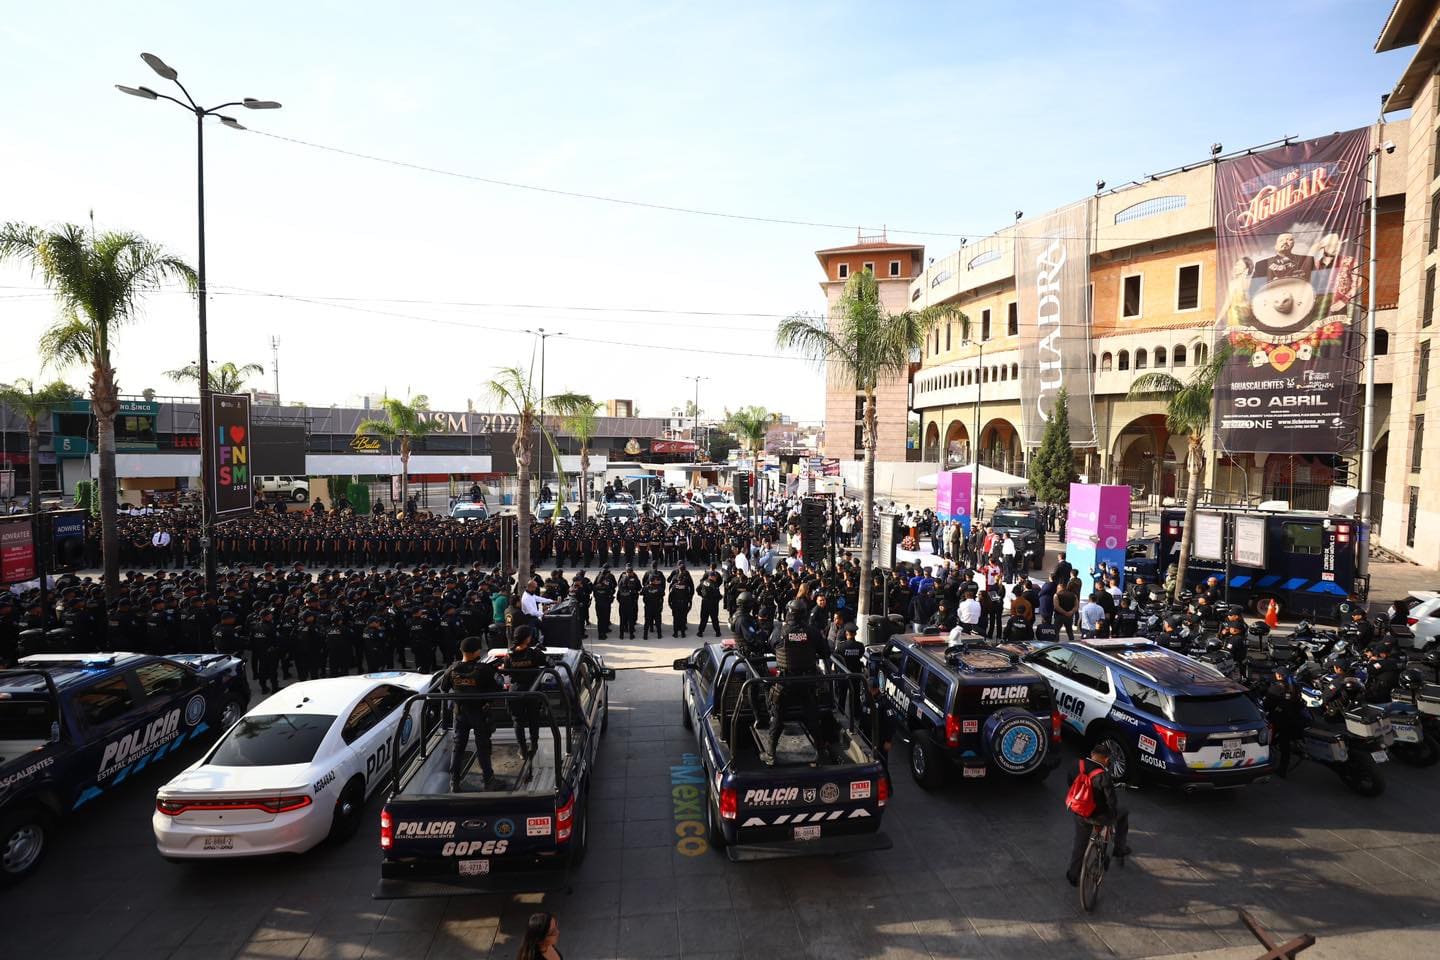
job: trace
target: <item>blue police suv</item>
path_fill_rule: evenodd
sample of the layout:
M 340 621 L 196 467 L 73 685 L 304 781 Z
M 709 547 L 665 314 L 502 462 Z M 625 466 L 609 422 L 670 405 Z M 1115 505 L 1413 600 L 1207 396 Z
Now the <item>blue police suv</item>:
M 1143 777 L 1190 791 L 1237 787 L 1269 780 L 1276 768 L 1268 722 L 1242 685 L 1203 663 L 1148 641 L 1131 639 L 1100 639 L 1044 645 L 1028 652 L 1023 661 L 1049 680 L 1067 729 L 1081 736 L 1088 745 L 1105 741 L 1112 753 L 1112 775 L 1120 782 L 1138 783 Z
M 23 658 L 16 668 L 0 670 L 0 885 L 18 881 L 39 867 L 52 829 L 60 818 L 87 805 L 147 767 L 231 727 L 244 713 L 250 696 L 242 659 L 220 654 L 157 656 L 129 653 L 35 655 Z

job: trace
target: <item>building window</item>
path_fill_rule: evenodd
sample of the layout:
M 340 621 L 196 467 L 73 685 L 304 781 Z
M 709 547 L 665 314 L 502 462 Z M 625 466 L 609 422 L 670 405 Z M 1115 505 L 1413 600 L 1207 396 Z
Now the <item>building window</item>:
M 1181 266 L 1178 271 L 1176 310 L 1181 312 L 1198 309 L 1200 305 L 1200 290 L 1201 268 L 1199 264 Z
M 1093 283 L 1088 283 L 1086 297 L 1086 319 L 1093 322 L 1093 317 L 1094 287 Z
M 1155 368 L 1162 368 L 1166 366 L 1167 354 L 1165 347 L 1156 347 L 1153 353 L 1154 363 Z
M 981 313 L 981 342 L 990 340 L 991 336 L 991 309 L 984 309 Z
M 1147 351 L 1142 348 L 1136 351 L 1135 356 L 1135 370 L 1142 370 L 1148 368 L 1148 358 Z
M 874 262 L 862 262 L 862 268 L 865 272 L 874 273 Z
M 1141 316 L 1142 300 L 1142 275 L 1136 274 L 1123 277 L 1122 316 L 1126 318 L 1137 318 Z
M 1181 344 L 1175 346 L 1172 359 L 1172 366 L 1176 368 L 1181 368 L 1186 366 L 1187 353 L 1185 345 Z
M 1418 367 L 1415 392 L 1416 401 L 1422 401 L 1426 398 L 1428 387 L 1428 371 L 1430 359 L 1431 344 L 1428 340 L 1420 344 L 1418 359 Z
M 901 277 L 901 261 L 897 260 L 893 260 L 889 262 L 889 277 Z
M 980 253 L 967 262 L 967 270 L 971 270 L 1002 258 L 1002 254 L 999 248 Z
M 1139 202 L 1119 211 L 1114 215 L 1113 222 L 1117 224 L 1129 222 L 1164 213 L 1185 208 L 1189 199 L 1184 195 L 1170 195 L 1153 198 Z
M 859 421 L 863 419 L 864 415 L 865 398 L 862 396 L 857 396 L 855 399 L 855 420 Z
M 1012 300 L 1007 307 L 1007 336 L 1015 337 L 1019 335 L 1018 303 Z
M 1418 506 L 1419 488 L 1415 486 L 1408 486 L 1408 512 L 1406 542 L 1408 547 L 1414 547 L 1418 513 Z
M 947 321 L 945 325 L 945 349 L 947 352 L 951 349 L 952 337 L 951 322 Z
M 1107 352 L 1102 354 L 1100 362 L 1100 372 L 1110 372 L 1113 368 L 1113 358 L 1111 353 Z
M 1420 472 L 1423 447 L 1425 419 L 1424 414 L 1416 414 L 1413 419 L 1413 428 L 1411 458 L 1410 472 L 1415 473 Z
M 843 262 L 838 264 L 837 273 L 839 279 L 843 280 L 848 278 L 849 274 L 849 264 Z
M 1432 197 L 1430 212 L 1428 247 L 1429 252 L 1434 252 L 1440 242 L 1440 193 Z
M 854 444 L 857 458 L 861 457 L 861 453 L 864 449 L 864 429 L 863 425 L 856 425 L 854 429 Z
M 1098 359 L 1096 355 L 1092 353 L 1091 370 L 1092 374 L 1096 372 L 1098 364 Z
M 1427 269 L 1426 274 L 1422 318 L 1422 326 L 1429 326 L 1433 319 L 1436 279 L 1436 267 L 1432 266 Z
M 1388 345 L 1389 335 L 1388 331 L 1383 328 L 1377 328 L 1374 343 L 1374 352 L 1377 357 L 1388 354 Z
M 1118 371 L 1128 371 L 1130 368 L 1130 360 L 1128 351 L 1122 350 L 1118 352 L 1117 365 Z
M 1011 379 L 1018 379 L 1018 364 L 1011 364 Z
M 1004 381 L 1008 380 L 1008 367 L 1002 365 L 1000 369 L 1001 380 Z

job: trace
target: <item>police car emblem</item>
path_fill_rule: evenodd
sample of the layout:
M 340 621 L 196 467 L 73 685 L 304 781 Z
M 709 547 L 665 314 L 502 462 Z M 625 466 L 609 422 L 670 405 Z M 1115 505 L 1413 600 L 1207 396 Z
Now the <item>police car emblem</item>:
M 803 801 L 808 804 L 816 802 L 817 792 L 816 788 L 811 787 L 809 788 L 805 788 L 802 793 Z
M 496 820 L 494 828 L 496 836 L 500 838 L 507 838 L 511 836 L 515 829 L 515 825 L 513 821 L 507 818 Z
M 400 736 L 402 744 L 408 742 L 413 732 L 414 720 L 413 715 L 407 713 L 401 724 Z
M 186 724 L 192 726 L 198 724 L 204 718 L 206 707 L 205 698 L 201 695 L 197 694 L 187 702 L 184 713 Z
M 840 795 L 840 790 L 837 784 L 833 783 L 826 783 L 820 789 L 819 795 L 822 802 L 826 804 L 832 804 L 838 802 Z

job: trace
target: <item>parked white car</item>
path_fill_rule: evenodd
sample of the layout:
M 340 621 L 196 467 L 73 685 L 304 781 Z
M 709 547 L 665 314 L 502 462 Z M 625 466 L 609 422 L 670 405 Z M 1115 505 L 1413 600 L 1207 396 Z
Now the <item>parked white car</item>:
M 158 790 L 152 824 L 159 852 L 168 859 L 225 858 L 308 851 L 329 837 L 348 838 L 359 828 L 365 799 L 389 779 L 396 742 L 402 756 L 416 749 L 433 718 L 423 717 L 420 703 L 403 712 L 400 708 L 412 694 L 430 691 L 433 680 L 429 675 L 396 671 L 295 683 L 266 698 L 230 728 L 202 758 Z
M 1407 622 L 1414 636 L 1410 642 L 1416 650 L 1423 650 L 1440 639 L 1440 592 L 1435 591 L 1413 590 L 1408 593 L 1411 606 L 1407 616 Z M 1407 641 L 1399 640 L 1400 645 L 1407 645 Z

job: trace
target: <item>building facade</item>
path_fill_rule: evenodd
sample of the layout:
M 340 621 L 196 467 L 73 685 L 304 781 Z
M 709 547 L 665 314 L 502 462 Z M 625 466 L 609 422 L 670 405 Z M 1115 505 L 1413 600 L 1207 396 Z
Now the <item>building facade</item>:
M 1440 459 L 1440 446 L 1435 442 L 1440 411 L 1428 393 L 1433 347 L 1437 269 L 1440 259 L 1440 90 L 1440 3 L 1398 0 L 1387 18 L 1375 46 L 1377 53 L 1413 47 L 1412 57 L 1383 106 L 1387 114 L 1409 109 L 1410 116 L 1388 124 L 1387 129 L 1407 129 L 1410 149 L 1382 159 L 1402 171 L 1405 206 L 1412 213 L 1405 219 L 1400 263 L 1394 346 L 1393 388 L 1396 396 L 1407 398 L 1402 410 L 1399 404 L 1375 453 L 1375 471 L 1384 477 L 1384 515 L 1398 522 L 1382 524 L 1378 539 L 1383 547 L 1428 566 L 1440 566 L 1440 485 L 1433 482 Z
M 1093 403 L 1095 444 L 1075 450 L 1077 472 L 1093 482 L 1123 483 L 1154 497 L 1183 497 L 1186 486 L 1186 438 L 1168 433 L 1161 400 L 1131 400 L 1127 395 L 1137 375 L 1161 370 L 1183 380 L 1212 353 L 1218 315 L 1214 216 L 1215 162 L 1203 162 L 1076 201 L 1088 206 L 1089 287 L 1087 297 L 1090 379 L 1093 397 L 1072 396 L 1071 403 Z M 1027 453 L 1020 414 L 1021 336 L 1015 277 L 1015 238 L 1036 221 L 1024 221 L 931 263 L 911 285 L 909 296 L 916 306 L 951 303 L 963 309 L 969 324 L 943 323 L 931 333 L 914 376 L 914 407 L 921 416 L 922 457 L 942 469 L 962 466 L 978 456 L 980 463 L 1023 476 Z M 1391 383 L 1399 384 L 1411 350 L 1396 347 L 1402 321 L 1401 247 L 1410 245 L 1405 214 L 1410 164 L 1406 124 L 1383 127 L 1381 137 L 1396 143 L 1395 153 L 1381 156 L 1379 216 L 1376 449 L 1384 456 L 1389 430 L 1408 415 L 1390 417 Z M 1298 507 L 1325 507 L 1331 484 L 1357 483 L 1357 450 L 1338 457 L 1249 454 L 1208 458 L 1204 483 L 1218 499 L 1283 499 Z M 1395 487 L 1377 467 L 1374 501 L 1377 513 L 1393 514 Z M 1382 523 L 1387 535 L 1403 524 Z
M 876 276 L 881 305 L 889 311 L 899 312 L 909 308 L 911 283 L 923 268 L 924 246 L 887 242 L 884 236 L 874 237 L 857 236 L 856 244 L 815 251 L 825 277 L 819 284 L 826 298 L 827 315 L 834 324 L 834 307 L 851 275 L 868 269 Z M 831 364 L 826 365 L 824 456 L 845 460 L 858 460 L 864 456 L 862 433 L 864 395 Z M 910 404 L 909 376 L 888 377 L 876 389 L 877 432 L 876 456 L 879 461 L 905 461 Z

